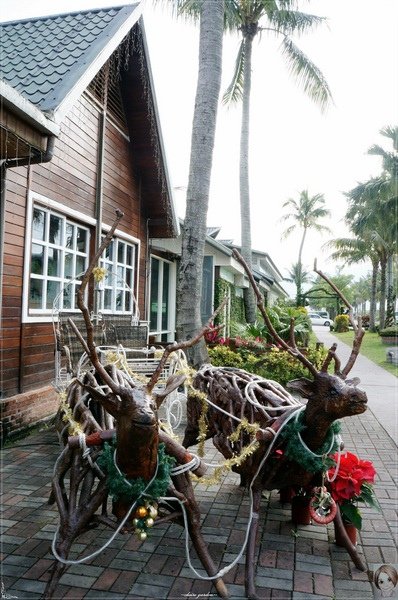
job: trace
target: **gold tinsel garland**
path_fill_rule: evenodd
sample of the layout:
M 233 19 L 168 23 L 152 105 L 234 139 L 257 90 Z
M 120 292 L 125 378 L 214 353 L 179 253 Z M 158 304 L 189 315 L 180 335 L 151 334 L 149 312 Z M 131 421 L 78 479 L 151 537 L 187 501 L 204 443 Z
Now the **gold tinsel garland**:
M 66 391 L 61 391 L 58 395 L 60 402 L 60 409 L 64 414 L 62 417 L 62 422 L 69 423 L 68 432 L 70 436 L 76 436 L 83 432 L 83 430 L 79 423 L 74 420 L 72 411 L 70 407 L 67 403 L 67 395 Z
M 94 279 L 97 283 L 100 282 L 106 277 L 107 273 L 107 269 L 103 267 L 97 267 L 94 267 L 92 272 L 93 274 Z

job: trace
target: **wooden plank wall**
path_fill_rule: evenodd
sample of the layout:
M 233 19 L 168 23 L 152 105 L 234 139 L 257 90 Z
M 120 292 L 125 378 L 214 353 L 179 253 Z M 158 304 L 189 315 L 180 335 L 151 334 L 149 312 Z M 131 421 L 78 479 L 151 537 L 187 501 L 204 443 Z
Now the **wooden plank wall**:
M 54 156 L 51 162 L 30 167 L 30 174 L 27 167 L 7 170 L 5 244 L 3 290 L 3 310 L 1 327 L 2 347 L 0 358 L 2 397 L 6 398 L 50 384 L 54 376 L 54 341 L 51 323 L 29 323 L 21 324 L 22 312 L 23 276 L 27 197 L 28 189 L 51 199 L 91 217 L 95 216 L 95 193 L 97 170 L 99 119 L 99 110 L 83 95 L 62 124 L 60 137 L 56 140 Z M 146 235 L 146 221 L 140 214 L 139 184 L 135 174 L 131 150 L 125 137 L 112 124 L 107 124 L 106 131 L 104 180 L 104 198 L 103 221 L 110 225 L 114 219 L 115 207 L 125 211 L 125 217 L 120 225 L 120 229 L 141 240 L 140 312 L 144 313 Z

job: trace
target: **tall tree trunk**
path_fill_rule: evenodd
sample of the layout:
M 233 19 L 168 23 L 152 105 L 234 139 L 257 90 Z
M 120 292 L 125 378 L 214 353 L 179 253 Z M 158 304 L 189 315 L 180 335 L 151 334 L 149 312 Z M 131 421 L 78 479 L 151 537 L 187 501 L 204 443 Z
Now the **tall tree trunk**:
M 213 154 L 217 112 L 221 81 L 224 0 L 214 0 L 210 2 L 204 0 L 201 7 L 200 29 L 199 68 L 193 122 L 189 176 L 186 203 L 186 214 L 183 228 L 182 251 L 178 278 L 177 299 L 177 336 L 179 340 L 192 338 L 202 325 L 200 306 L 201 302 L 203 262 L 211 171 Z M 202 338 L 201 342 L 192 348 L 188 354 L 191 364 L 197 367 L 208 360 L 206 345 Z
M 302 253 L 305 240 L 307 231 L 307 227 L 304 227 L 303 233 L 299 249 L 298 260 L 298 276 L 296 290 L 296 305 L 301 307 L 302 303 L 302 275 L 303 271 L 302 264 Z
M 251 76 L 251 64 L 253 33 L 249 32 L 244 32 L 244 78 L 243 93 L 242 116 L 240 146 L 240 201 L 241 223 L 241 252 L 243 257 L 252 271 L 252 253 L 251 230 L 250 202 L 249 181 L 249 134 L 250 112 Z M 253 290 L 250 285 L 244 291 L 245 316 L 248 323 L 254 323 L 256 318 L 256 304 Z
M 392 327 L 395 323 L 395 307 L 396 297 L 394 293 L 393 278 L 393 255 L 389 253 L 387 260 L 387 275 L 386 279 L 387 297 L 387 305 L 385 323 L 385 327 Z
M 372 276 L 371 285 L 370 308 L 370 313 L 369 328 L 373 333 L 376 329 L 376 306 L 377 284 L 377 278 L 379 262 L 376 258 L 375 260 L 372 260 Z
M 386 298 L 387 293 L 386 282 L 387 256 L 384 253 L 380 260 L 380 300 L 379 323 L 379 329 L 383 329 L 385 325 L 385 320 Z

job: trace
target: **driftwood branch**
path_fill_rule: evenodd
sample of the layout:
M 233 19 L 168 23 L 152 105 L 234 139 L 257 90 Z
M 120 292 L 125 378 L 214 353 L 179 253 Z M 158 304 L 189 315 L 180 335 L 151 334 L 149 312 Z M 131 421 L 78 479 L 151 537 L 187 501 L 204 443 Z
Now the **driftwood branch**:
M 362 321 L 361 317 L 358 317 L 358 326 L 355 322 L 353 315 L 353 308 L 346 298 L 336 285 L 330 279 L 330 278 L 317 268 L 317 262 L 315 258 L 314 265 L 314 270 L 323 280 L 329 284 L 332 289 L 336 292 L 349 311 L 348 316 L 349 316 L 349 320 L 354 332 L 354 337 L 352 351 L 345 367 L 340 371 L 340 363 L 335 352 L 335 348 L 332 347 L 328 355 L 332 353 L 332 357 L 335 361 L 335 371 L 341 378 L 345 379 L 354 365 L 360 350 L 360 348 L 365 332 L 362 327 Z M 321 369 L 324 370 L 324 365 Z

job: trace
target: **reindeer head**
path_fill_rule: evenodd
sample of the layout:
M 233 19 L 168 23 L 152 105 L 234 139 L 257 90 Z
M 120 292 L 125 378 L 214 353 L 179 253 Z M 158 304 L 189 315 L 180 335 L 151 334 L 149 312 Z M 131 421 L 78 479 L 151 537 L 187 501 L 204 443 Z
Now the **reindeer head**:
M 357 358 L 364 333 L 359 317 L 357 326 L 353 318 L 351 306 L 339 290 L 327 276 L 317 269 L 315 262 L 314 269 L 334 290 L 349 309 L 349 318 L 355 334 L 351 353 L 346 365 L 343 369 L 336 354 L 337 344 L 332 345 L 322 366 L 319 371 L 297 347 L 294 335 L 294 320 L 291 320 L 289 345 L 282 339 L 275 330 L 264 306 L 262 296 L 246 263 L 239 253 L 234 249 L 234 256 L 243 266 L 250 281 L 257 299 L 257 305 L 271 334 L 276 342 L 304 365 L 313 376 L 313 380 L 302 378 L 289 382 L 288 387 L 308 399 L 306 410 L 306 422 L 316 424 L 321 422 L 325 425 L 337 419 L 363 413 L 366 409 L 367 397 L 365 392 L 356 388 L 359 382 L 357 378 L 350 380 L 346 379 Z M 328 373 L 328 369 L 333 359 L 335 365 L 334 374 Z M 318 430 L 323 428 L 319 425 Z

